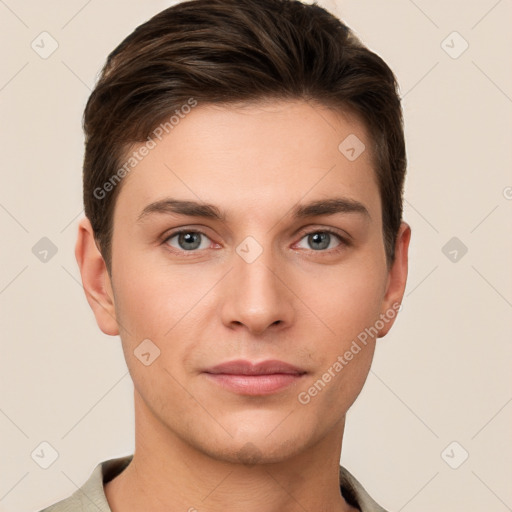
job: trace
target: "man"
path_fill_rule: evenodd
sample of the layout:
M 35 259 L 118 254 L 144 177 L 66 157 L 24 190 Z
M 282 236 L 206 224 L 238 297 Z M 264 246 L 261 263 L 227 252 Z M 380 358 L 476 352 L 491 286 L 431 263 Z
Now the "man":
M 82 488 L 47 511 L 259 511 L 384 511 L 345 468 L 339 466 L 346 413 L 360 392 L 369 371 L 377 338 L 385 336 L 394 323 L 405 288 L 410 227 L 402 221 L 402 194 L 406 164 L 401 108 L 394 75 L 381 58 L 364 47 L 344 24 L 319 7 L 292 0 L 195 0 L 170 7 L 136 29 L 109 57 L 85 110 L 84 200 L 86 217 L 80 222 L 76 252 L 86 296 L 102 332 L 119 336 L 134 385 L 136 438 L 134 455 L 101 462 Z

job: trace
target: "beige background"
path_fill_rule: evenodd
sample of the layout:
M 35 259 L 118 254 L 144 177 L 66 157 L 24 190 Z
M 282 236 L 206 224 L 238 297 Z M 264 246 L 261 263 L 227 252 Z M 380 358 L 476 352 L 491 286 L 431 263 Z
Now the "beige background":
M 511 380 L 512 236 L 512 67 L 512 1 L 348 0 L 323 2 L 346 21 L 366 43 L 390 64 L 398 76 L 404 98 L 409 162 L 404 219 L 412 226 L 410 276 L 401 316 L 390 334 L 379 342 L 374 365 L 363 393 L 349 414 L 342 463 L 359 478 L 378 502 L 392 511 L 512 511 L 512 389 Z M 139 24 L 171 3 L 160 0 L 130 2 L 89 0 L 51 1 L 0 0 L 0 41 L 3 55 L 0 71 L 1 160 L 0 221 L 2 232 L 2 263 L 0 271 L 1 349 L 0 366 L 0 511 L 33 512 L 75 492 L 99 461 L 133 452 L 132 385 L 118 339 L 101 334 L 85 299 L 73 252 L 78 219 L 82 216 L 81 190 L 82 136 L 80 123 L 83 107 L 107 54 Z M 58 459 L 47 469 L 40 468 L 30 455 L 45 440 L 58 451 Z M 44 30 L 58 42 L 58 49 L 44 60 L 30 46 Z M 31 251 L 42 237 L 48 237 L 59 251 L 44 264 Z M 442 248 L 454 236 L 469 249 L 453 263 L 454 247 Z M 460 463 L 466 450 L 470 456 L 457 470 L 448 466 Z M 470 46 L 460 56 L 465 40 Z

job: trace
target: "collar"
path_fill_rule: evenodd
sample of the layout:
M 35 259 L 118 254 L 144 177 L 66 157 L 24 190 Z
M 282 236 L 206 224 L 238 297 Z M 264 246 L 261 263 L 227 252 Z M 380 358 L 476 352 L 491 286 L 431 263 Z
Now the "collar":
M 116 477 L 127 467 L 133 458 L 133 454 L 125 456 L 106 460 L 98 464 L 86 482 L 70 497 L 40 512 L 65 512 L 71 510 L 76 506 L 79 510 L 89 511 L 112 512 L 108 504 L 104 491 L 104 484 Z M 347 503 L 363 512 L 387 512 L 374 501 L 359 482 L 348 470 L 340 465 L 339 472 L 340 491 Z

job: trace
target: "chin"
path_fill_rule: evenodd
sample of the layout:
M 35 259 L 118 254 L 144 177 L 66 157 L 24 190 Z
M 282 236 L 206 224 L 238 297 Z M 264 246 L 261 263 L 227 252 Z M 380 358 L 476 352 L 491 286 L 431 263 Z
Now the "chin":
M 218 440 L 208 439 L 208 444 L 201 443 L 199 449 L 213 459 L 229 463 L 248 465 L 274 464 L 288 460 L 303 451 L 307 442 L 304 438 L 300 439 L 296 432 L 291 432 L 287 429 L 282 431 L 280 435 L 273 433 L 269 436 L 267 432 L 255 433 L 240 435 L 234 438 Z

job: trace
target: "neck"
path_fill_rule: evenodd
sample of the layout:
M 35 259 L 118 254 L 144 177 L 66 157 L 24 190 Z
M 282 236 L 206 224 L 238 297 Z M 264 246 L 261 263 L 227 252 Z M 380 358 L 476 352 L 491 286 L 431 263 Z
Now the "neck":
M 155 512 L 189 512 L 243 510 L 247 512 L 292 512 L 307 510 L 327 510 L 342 512 L 353 510 L 342 498 L 339 487 L 339 463 L 344 425 L 344 418 L 336 429 L 318 443 L 290 458 L 278 462 L 247 464 L 234 463 L 205 453 L 181 439 L 158 420 L 147 408 L 135 390 L 136 446 L 133 459 L 127 468 L 117 477 L 105 485 L 105 493 L 112 512 L 133 512 L 143 510 L 151 510 Z

